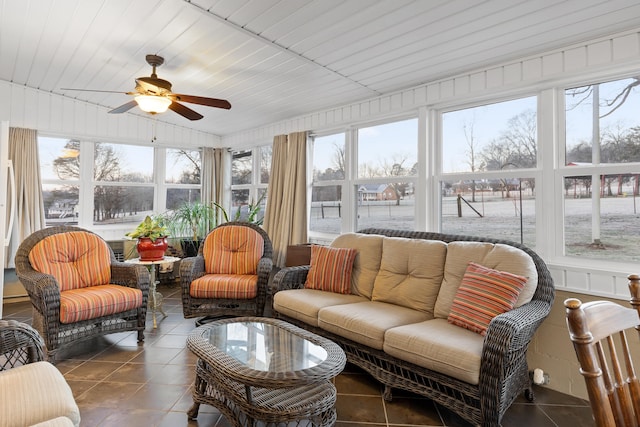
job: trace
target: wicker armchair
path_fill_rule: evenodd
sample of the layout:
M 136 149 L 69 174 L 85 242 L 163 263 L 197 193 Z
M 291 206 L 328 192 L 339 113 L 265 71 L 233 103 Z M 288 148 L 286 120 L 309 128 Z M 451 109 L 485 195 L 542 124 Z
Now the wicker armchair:
M 80 413 L 69 386 L 60 372 L 52 365 L 45 361 L 44 343 L 38 332 L 28 325 L 14 320 L 0 320 L 0 396 L 0 425 L 61 425 L 78 426 L 80 422 Z
M 55 362 L 56 353 L 64 346 L 83 340 L 107 334 L 126 331 L 138 331 L 138 342 L 143 341 L 150 279 L 149 271 L 143 266 L 117 262 L 112 249 L 96 234 L 78 227 L 61 226 L 39 230 L 28 237 L 20 244 L 15 258 L 16 272 L 31 300 L 33 311 L 33 325 L 43 337 L 49 360 Z M 78 265 L 76 258 L 90 255 L 98 252 L 99 258 L 85 258 L 84 265 Z M 51 257 L 54 252 L 58 258 L 46 260 L 44 267 L 38 257 Z M 95 275 L 100 275 L 103 283 L 95 283 Z M 96 304 L 87 308 L 86 301 Z M 78 252 L 80 245 L 84 245 L 82 251 Z M 36 261 L 38 268 L 31 264 Z
M 217 227 L 208 234 L 199 249 L 199 254 L 195 257 L 186 258 L 181 261 L 180 272 L 182 292 L 183 312 L 185 318 L 233 316 L 262 316 L 265 308 L 269 276 L 272 269 L 272 243 L 266 232 L 258 226 L 247 222 L 228 222 Z

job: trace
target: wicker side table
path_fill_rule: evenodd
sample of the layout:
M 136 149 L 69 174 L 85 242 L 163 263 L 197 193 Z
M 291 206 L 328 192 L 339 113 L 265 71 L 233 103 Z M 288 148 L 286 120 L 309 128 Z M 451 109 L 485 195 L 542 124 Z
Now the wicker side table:
M 199 357 L 196 367 L 196 377 L 193 395 L 194 404 L 188 413 L 190 420 L 197 417 L 200 404 L 209 404 L 219 409 L 233 425 L 238 427 L 253 426 L 259 421 L 267 427 L 285 423 L 325 426 L 333 426 L 336 421 L 335 403 L 336 391 L 332 379 L 342 371 L 346 362 L 345 354 L 338 345 L 331 341 L 277 319 L 250 317 L 243 317 L 214 321 L 198 328 L 189 335 L 187 342 L 188 348 Z

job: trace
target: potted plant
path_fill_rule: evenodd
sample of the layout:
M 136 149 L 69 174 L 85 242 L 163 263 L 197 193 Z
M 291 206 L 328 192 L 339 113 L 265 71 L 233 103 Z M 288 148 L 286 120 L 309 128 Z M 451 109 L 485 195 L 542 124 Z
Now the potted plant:
M 132 231 L 124 235 L 137 240 L 136 248 L 141 261 L 154 261 L 163 260 L 165 252 L 168 246 L 167 237 L 167 230 L 161 220 L 147 215 L 143 221 Z
M 174 211 L 168 215 L 166 220 L 168 227 L 174 231 L 174 235 L 182 237 L 181 243 L 183 252 L 185 257 L 196 256 L 198 252 L 200 243 L 207 233 L 216 226 L 215 210 L 216 208 L 198 201 L 194 203 L 189 203 L 185 202 Z
M 263 216 L 258 216 L 261 209 L 261 204 L 266 195 L 265 191 L 258 200 L 257 202 L 250 201 L 247 206 L 246 215 L 242 210 L 242 206 L 239 206 L 231 220 L 228 213 L 224 207 L 219 204 L 214 202 L 215 207 L 221 211 L 225 222 L 234 221 L 242 221 L 252 223 L 258 225 L 262 225 L 263 221 Z

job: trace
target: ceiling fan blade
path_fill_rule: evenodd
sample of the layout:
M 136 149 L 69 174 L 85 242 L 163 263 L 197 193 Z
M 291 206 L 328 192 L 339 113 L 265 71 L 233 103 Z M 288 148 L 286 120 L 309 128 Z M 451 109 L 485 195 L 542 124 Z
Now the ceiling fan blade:
M 132 100 L 114 109 L 109 111 L 109 113 L 113 114 L 117 114 L 125 112 L 136 106 L 137 106 L 137 102 L 134 100 Z
M 132 94 L 129 92 L 118 91 L 102 90 L 85 89 L 69 88 L 61 88 L 60 90 L 66 91 L 67 90 L 76 91 L 95 92 L 109 93 L 128 94 Z
M 227 100 L 212 98 L 196 96 L 181 94 L 174 94 L 170 97 L 177 101 L 192 103 L 213 107 L 227 109 L 231 109 L 231 104 Z
M 168 108 L 188 119 L 193 121 L 202 119 L 203 117 L 202 115 L 195 111 L 175 101 L 173 101 Z

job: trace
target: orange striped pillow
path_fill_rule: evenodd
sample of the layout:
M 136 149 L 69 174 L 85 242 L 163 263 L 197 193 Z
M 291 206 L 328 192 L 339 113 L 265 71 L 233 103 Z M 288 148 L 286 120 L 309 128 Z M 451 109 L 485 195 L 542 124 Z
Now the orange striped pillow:
M 248 227 L 232 225 L 217 228 L 212 231 L 205 240 L 203 250 L 203 255 L 205 259 L 205 269 L 208 274 L 229 274 L 252 275 L 257 274 L 257 267 L 259 262 L 263 255 L 264 247 L 264 240 L 258 232 Z
M 357 250 L 353 248 L 339 248 L 317 245 L 311 246 L 311 256 L 310 267 L 305 284 L 305 288 L 310 289 L 315 289 L 344 294 L 349 294 L 351 290 L 351 279 L 353 263 L 357 254 Z
M 470 262 L 466 270 L 453 302 L 448 318 L 448 322 L 480 334 L 485 335 L 491 320 L 496 316 L 512 309 L 516 302 L 520 293 L 528 279 L 511 273 L 495 270 Z
M 95 234 L 79 231 L 70 231 L 45 237 L 32 248 L 29 254 L 29 260 L 33 268 L 38 271 L 55 277 L 62 291 L 97 285 L 104 285 L 109 284 L 111 277 L 111 264 L 110 251 L 107 243 Z

